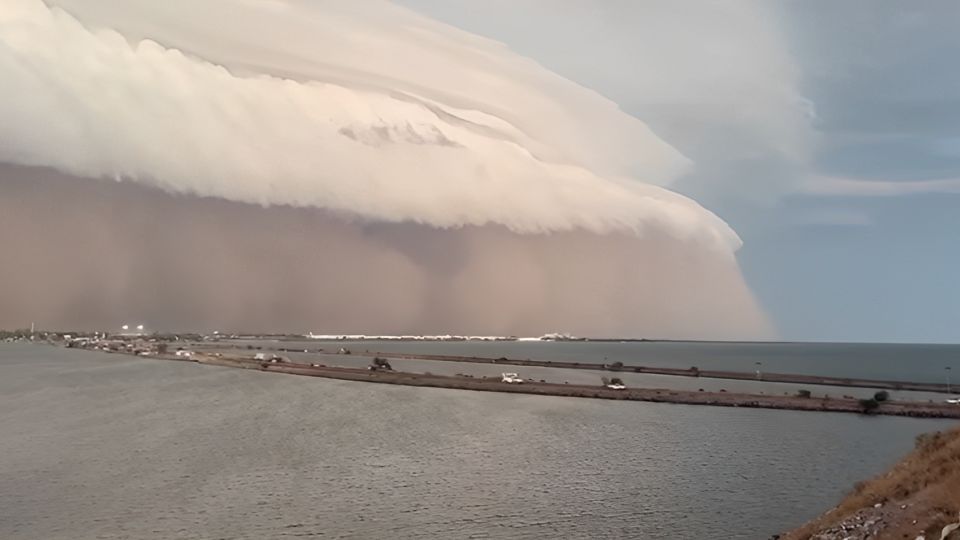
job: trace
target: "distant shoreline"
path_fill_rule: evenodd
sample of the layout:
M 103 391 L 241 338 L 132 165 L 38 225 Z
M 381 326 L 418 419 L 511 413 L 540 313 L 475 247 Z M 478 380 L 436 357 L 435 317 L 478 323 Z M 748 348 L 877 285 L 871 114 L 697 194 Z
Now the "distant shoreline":
M 49 330 L 38 330 L 34 332 L 40 340 L 50 336 L 68 335 L 89 337 L 94 335 L 127 338 L 146 338 L 196 340 L 209 338 L 242 341 L 268 340 L 281 342 L 288 341 L 340 342 L 349 341 L 436 342 L 506 342 L 561 343 L 579 342 L 592 343 L 662 343 L 768 345 L 774 344 L 795 345 L 869 345 L 892 346 L 936 346 L 953 347 L 960 346 L 960 342 L 891 342 L 791 340 L 749 340 L 693 339 L 642 337 L 583 337 L 560 334 L 548 334 L 538 337 L 462 335 L 389 335 L 335 334 L 323 335 L 287 333 L 218 333 L 206 334 L 194 332 L 109 332 Z M 0 340 L 29 339 L 30 333 L 29 329 L 5 330 L 0 328 Z

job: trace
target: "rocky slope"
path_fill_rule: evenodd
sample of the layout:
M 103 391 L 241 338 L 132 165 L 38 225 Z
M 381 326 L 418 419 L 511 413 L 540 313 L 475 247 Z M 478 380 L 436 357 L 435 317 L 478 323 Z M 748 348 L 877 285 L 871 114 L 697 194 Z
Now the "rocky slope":
M 888 539 L 960 540 L 960 429 L 918 436 L 914 450 L 888 472 L 870 480 L 858 483 L 850 494 L 837 506 L 822 516 L 798 529 L 783 536 L 780 540 L 847 540 Z

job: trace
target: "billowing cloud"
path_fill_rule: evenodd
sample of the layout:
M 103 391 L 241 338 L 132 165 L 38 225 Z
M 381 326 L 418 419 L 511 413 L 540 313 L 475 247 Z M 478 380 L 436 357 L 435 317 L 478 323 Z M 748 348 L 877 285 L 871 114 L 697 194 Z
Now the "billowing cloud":
M 269 239 L 243 224 L 244 205 L 257 204 L 278 220 L 309 213 L 311 229 L 277 227 L 300 249 L 311 241 L 336 244 L 336 258 L 310 258 L 301 279 L 258 290 L 291 306 L 282 322 L 350 320 L 348 303 L 367 314 L 379 296 L 410 308 L 376 327 L 426 332 L 440 320 L 467 332 L 470 328 L 589 331 L 595 333 L 716 334 L 701 319 L 735 318 L 715 325 L 732 335 L 762 335 L 768 330 L 740 277 L 733 254 L 740 240 L 724 222 L 695 202 L 665 188 L 691 167 L 690 161 L 610 101 L 551 72 L 493 42 L 443 25 L 387 2 L 186 1 L 106 0 L 5 0 L 0 16 L 0 162 L 61 171 L 47 196 L 57 200 L 67 178 L 83 184 L 106 178 L 139 185 L 133 204 L 99 181 L 77 201 L 106 200 L 125 208 L 182 203 L 185 218 L 176 224 L 157 223 L 157 246 L 188 222 L 199 232 L 210 215 L 224 239 Z M 228 308 L 211 284 L 177 265 L 165 265 L 169 272 L 141 272 L 171 286 L 179 270 L 195 292 L 211 314 Z M 80 303 L 110 313 L 126 302 L 144 309 L 120 279 Z M 113 246 L 110 258 L 137 266 L 155 257 L 122 242 L 95 245 L 99 254 Z M 225 323 L 266 325 L 257 287 L 243 287 L 237 302 L 260 306 L 258 313 Z M 449 259 L 409 247 L 412 237 L 458 246 Z M 223 319 L 216 316 L 178 318 L 160 295 L 157 316 L 167 324 Z M 97 215 L 97 231 L 111 231 L 137 220 L 119 211 L 117 219 Z M 371 272 L 330 272 L 335 267 L 389 268 L 394 280 L 384 281 Z M 320 311 L 295 304 L 332 293 L 328 286 L 340 292 Z M 238 283 L 269 282 L 268 273 L 230 273 Z M 33 176 L 28 168 L 3 168 L 11 185 Z M 237 248 L 232 264 L 240 266 L 257 251 Z M 278 249 L 277 264 L 297 258 L 295 249 Z M 391 283 L 394 294 L 370 289 L 372 282 Z M 149 191 L 156 188 L 192 199 L 169 199 Z M 310 273 L 324 276 L 324 288 L 314 290 Z M 212 198 L 234 201 L 229 211 L 208 201 Z M 576 262 L 562 255 L 565 249 L 582 255 Z M 738 315 L 724 313 L 723 305 L 738 305 Z M 270 230 L 266 216 L 252 221 Z M 11 231 L 25 226 L 11 217 Z M 453 317 L 438 320 L 424 310 Z M 394 232 L 369 233 L 381 225 Z
M 656 133 L 697 163 L 695 168 L 673 187 L 714 208 L 724 208 L 726 213 L 776 201 L 778 197 L 795 189 L 809 170 L 817 139 L 813 126 L 817 117 L 815 105 L 802 94 L 808 76 L 797 63 L 789 29 L 792 13 L 780 2 L 745 0 L 736 1 L 658 2 L 571 0 L 399 0 L 407 5 L 428 11 L 462 28 L 501 40 L 519 52 L 536 58 L 549 68 L 575 81 L 583 81 L 650 125 Z

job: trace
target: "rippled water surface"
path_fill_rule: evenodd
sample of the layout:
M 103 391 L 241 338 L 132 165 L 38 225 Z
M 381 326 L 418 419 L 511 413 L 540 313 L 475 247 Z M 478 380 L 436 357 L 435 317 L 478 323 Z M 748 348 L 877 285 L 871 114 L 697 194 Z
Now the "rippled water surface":
M 0 346 L 0 539 L 165 538 L 665 538 L 766 538 L 825 510 L 856 481 L 881 471 L 909 449 L 916 434 L 949 426 L 943 421 L 861 417 L 857 415 L 703 407 L 416 388 L 327 380 L 17 344 Z

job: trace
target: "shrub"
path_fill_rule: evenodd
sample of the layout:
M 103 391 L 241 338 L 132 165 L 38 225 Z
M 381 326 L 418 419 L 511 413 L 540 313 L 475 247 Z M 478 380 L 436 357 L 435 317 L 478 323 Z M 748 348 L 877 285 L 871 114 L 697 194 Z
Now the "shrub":
M 622 361 L 616 361 L 609 365 L 609 369 L 616 371 L 622 369 L 624 365 Z
M 869 413 L 875 410 L 879 407 L 880 403 L 875 399 L 872 398 L 868 399 L 863 399 L 859 400 L 859 404 L 865 413 Z
M 393 369 L 387 359 L 378 357 L 372 359 L 371 369 L 376 370 L 391 370 Z
M 879 391 L 874 394 L 874 395 L 873 399 L 878 402 L 883 402 L 888 400 L 889 398 L 889 393 L 886 391 Z
M 810 398 L 811 396 L 811 391 L 803 389 L 797 391 L 797 397 L 802 398 Z
M 610 384 L 617 385 L 622 385 L 624 384 L 622 380 L 622 379 L 615 377 L 610 380 Z

